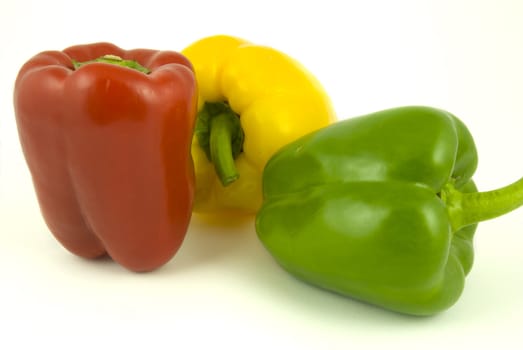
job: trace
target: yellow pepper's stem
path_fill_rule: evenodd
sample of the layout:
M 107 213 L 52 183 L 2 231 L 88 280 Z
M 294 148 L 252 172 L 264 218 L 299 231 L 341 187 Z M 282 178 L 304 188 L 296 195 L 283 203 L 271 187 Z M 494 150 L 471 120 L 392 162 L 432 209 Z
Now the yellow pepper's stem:
M 211 158 L 218 176 L 224 186 L 231 184 L 239 178 L 239 174 L 236 168 L 233 156 L 231 141 L 234 127 L 232 124 L 233 122 L 229 115 L 224 113 L 214 117 L 211 119 L 210 148 Z
M 217 103 L 205 103 L 198 116 L 195 133 L 200 145 L 206 154 L 209 161 L 213 163 L 217 174 L 223 186 L 228 186 L 240 177 L 235 165 L 235 159 L 242 151 L 244 135 L 239 118 L 226 103 L 219 102 Z

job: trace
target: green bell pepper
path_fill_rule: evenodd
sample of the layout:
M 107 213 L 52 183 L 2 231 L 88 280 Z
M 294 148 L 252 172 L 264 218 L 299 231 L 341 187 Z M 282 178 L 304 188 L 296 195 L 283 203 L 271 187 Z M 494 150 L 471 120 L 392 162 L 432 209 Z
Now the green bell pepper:
M 523 204 L 523 179 L 501 189 L 479 193 L 471 178 L 477 166 L 477 154 L 473 138 L 463 123 L 450 113 L 427 107 L 402 107 L 342 121 L 305 136 L 286 146 L 274 155 L 265 167 L 263 178 L 264 203 L 256 218 L 256 228 L 259 239 L 282 267 L 298 278 L 320 287 L 398 312 L 416 315 L 431 315 L 447 309 L 457 301 L 463 290 L 465 277 L 471 269 L 473 258 L 473 237 L 477 223 L 507 213 Z

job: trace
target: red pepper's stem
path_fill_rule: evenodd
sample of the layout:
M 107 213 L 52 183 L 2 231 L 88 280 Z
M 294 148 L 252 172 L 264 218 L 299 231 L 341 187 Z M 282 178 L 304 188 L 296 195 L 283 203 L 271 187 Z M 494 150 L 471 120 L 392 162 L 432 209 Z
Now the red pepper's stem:
M 442 199 L 446 203 L 451 221 L 451 225 L 454 232 L 466 226 L 483 221 L 495 218 L 508 213 L 518 208 L 523 205 L 523 177 L 517 181 L 507 186 L 492 191 L 480 192 L 463 193 L 459 191 L 450 183 L 446 185 L 441 194 Z
M 224 186 L 228 186 L 240 177 L 235 165 L 235 159 L 242 151 L 243 147 L 244 133 L 241 125 L 239 116 L 235 114 L 227 103 L 222 102 L 210 103 L 206 102 L 198 115 L 195 131 L 200 146 L 206 154 L 209 161 L 213 163 L 217 174 L 221 182 Z
M 130 68 L 141 72 L 147 74 L 151 73 L 149 69 L 141 65 L 137 61 L 131 60 L 125 60 L 118 56 L 114 55 L 105 55 L 100 57 L 93 60 L 83 62 L 79 62 L 73 59 L 72 61 L 74 69 L 76 70 L 83 66 L 87 64 L 94 63 L 107 63 L 121 66 Z

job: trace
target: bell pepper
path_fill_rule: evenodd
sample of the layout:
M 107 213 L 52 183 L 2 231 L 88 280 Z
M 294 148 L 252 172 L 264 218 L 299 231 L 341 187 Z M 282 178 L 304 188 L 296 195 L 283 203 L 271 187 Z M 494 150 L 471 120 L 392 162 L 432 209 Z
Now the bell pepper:
M 85 258 L 95 258 L 107 255 L 122 266 L 133 271 L 148 271 L 158 268 L 171 259 L 182 243 L 191 217 L 194 192 L 194 175 L 190 149 L 197 108 L 197 86 L 190 62 L 178 52 L 139 49 L 126 51 L 108 42 L 69 47 L 62 51 L 48 51 L 38 54 L 25 63 L 20 70 L 15 83 L 14 104 L 19 137 L 43 217 L 52 234 L 68 251 Z
M 229 218 L 238 214 L 253 214 L 259 209 L 262 200 L 261 175 L 266 162 L 279 148 L 305 134 L 331 123 L 334 119 L 334 113 L 328 97 L 318 82 L 308 71 L 292 58 L 272 48 L 256 45 L 239 38 L 223 35 L 205 37 L 181 51 L 193 64 L 199 88 L 199 110 L 192 150 L 196 176 L 194 212 L 221 215 L 227 212 Z
M 264 204 L 256 218 L 256 228 L 259 239 L 280 265 L 297 278 L 331 291 L 402 313 L 417 315 L 431 315 L 447 309 L 458 300 L 464 287 L 464 281 L 473 263 L 473 238 L 477 223 L 507 213 L 523 204 L 523 178 L 497 191 L 478 192 L 472 178 L 477 165 L 477 152 L 472 136 L 466 127 L 457 117 L 443 110 L 417 106 L 397 108 L 342 121 L 312 133 L 284 147 L 268 162 L 263 175 Z

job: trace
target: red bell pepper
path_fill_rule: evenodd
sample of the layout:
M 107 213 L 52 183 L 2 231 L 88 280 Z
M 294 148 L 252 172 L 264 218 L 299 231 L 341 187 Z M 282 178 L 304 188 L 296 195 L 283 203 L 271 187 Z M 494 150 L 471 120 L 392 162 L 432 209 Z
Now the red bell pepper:
M 126 51 L 108 42 L 70 47 L 62 51 L 45 51 L 31 58 L 21 69 L 16 80 L 14 94 L 14 105 L 20 141 L 33 183 L 42 214 L 50 230 L 61 244 L 74 254 L 87 258 L 96 258 L 107 254 L 115 261 L 132 271 L 148 271 L 160 267 L 172 258 L 182 244 L 191 217 L 194 188 L 194 173 L 191 155 L 191 143 L 197 107 L 197 89 L 192 67 L 188 60 L 177 52 L 140 49 Z M 111 54 L 98 62 L 97 57 Z

